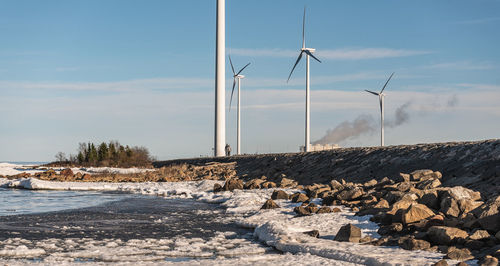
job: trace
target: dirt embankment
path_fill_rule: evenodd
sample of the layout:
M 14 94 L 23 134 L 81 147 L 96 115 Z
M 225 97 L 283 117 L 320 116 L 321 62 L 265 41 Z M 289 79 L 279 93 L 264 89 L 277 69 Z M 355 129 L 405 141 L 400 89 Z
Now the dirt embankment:
M 245 180 L 266 176 L 269 181 L 279 181 L 283 176 L 295 180 L 300 184 L 327 183 L 335 179 L 361 183 L 373 179 L 380 180 L 384 177 L 397 177 L 401 172 L 407 173 L 420 169 L 430 169 L 443 173 L 443 186 L 464 186 L 481 192 L 485 196 L 500 194 L 500 139 L 483 141 L 442 143 L 377 147 L 347 148 L 318 152 L 237 156 L 216 158 L 197 158 L 154 162 L 154 166 L 161 169 L 162 173 L 168 173 L 168 180 L 222 179 L 236 176 Z

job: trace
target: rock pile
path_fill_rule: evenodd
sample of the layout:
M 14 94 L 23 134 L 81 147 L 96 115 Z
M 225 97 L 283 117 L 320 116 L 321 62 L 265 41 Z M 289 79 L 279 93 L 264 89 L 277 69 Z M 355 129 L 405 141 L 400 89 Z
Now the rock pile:
M 441 187 L 442 174 L 438 171 L 426 170 L 417 170 L 408 174 L 402 173 L 391 179 L 385 178 L 379 181 L 371 180 L 361 184 L 350 182 L 333 180 L 328 184 L 313 184 L 305 186 L 294 184 L 285 179 L 278 183 L 277 187 L 301 189 L 304 193 L 297 192 L 291 195 L 282 190 L 276 189 L 269 200 L 264 204 L 263 209 L 280 207 L 272 200 L 283 199 L 302 204 L 293 209 L 297 216 L 305 216 L 340 211 L 340 209 L 329 207 L 335 205 L 342 205 L 352 208 L 359 215 L 373 215 L 370 219 L 380 225 L 378 232 L 382 237 L 375 241 L 369 238 L 362 238 L 360 229 L 353 225 L 344 225 L 335 236 L 336 241 L 369 242 L 375 245 L 397 245 L 408 250 L 418 250 L 439 251 L 445 253 L 447 258 L 462 261 L 476 259 L 489 263 L 500 257 L 500 196 L 484 201 L 479 192 L 461 186 Z M 262 182 L 253 179 L 245 183 L 238 179 L 229 179 L 220 190 L 229 190 L 232 184 L 238 184 L 238 189 L 258 187 Z M 322 206 L 317 205 L 310 200 L 321 197 Z

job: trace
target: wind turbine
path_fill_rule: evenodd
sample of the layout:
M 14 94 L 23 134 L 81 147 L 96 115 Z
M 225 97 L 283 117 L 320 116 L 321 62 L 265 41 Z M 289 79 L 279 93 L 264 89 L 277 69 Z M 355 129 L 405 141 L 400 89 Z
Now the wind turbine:
M 306 8 L 304 8 L 302 36 L 302 47 L 299 55 L 288 77 L 287 82 L 288 82 L 293 72 L 297 65 L 300 61 L 304 53 L 306 54 L 306 103 L 305 126 L 305 139 L 304 152 L 310 152 L 310 65 L 310 57 L 321 63 L 321 61 L 312 54 L 316 51 L 314 48 L 306 48 L 305 33 L 305 26 Z
M 214 141 L 214 156 L 219 157 L 224 156 L 225 152 L 224 148 L 226 144 L 225 123 L 225 46 L 225 0 L 217 0 L 216 23 L 216 60 L 215 83 L 215 108 Z
M 382 89 L 379 93 L 367 90 L 364 90 L 367 92 L 375 95 L 379 97 L 380 108 L 381 112 L 381 146 L 384 146 L 384 99 L 385 95 L 383 92 L 387 85 L 390 80 L 394 74 L 394 72 L 393 72 L 388 79 Z
M 233 74 L 233 83 L 230 101 L 229 110 L 230 112 L 231 108 L 231 104 L 235 87 L 236 83 L 238 84 L 238 90 L 237 111 L 237 155 L 241 155 L 240 148 L 241 141 L 240 134 L 240 93 L 241 81 L 245 76 L 240 74 L 244 69 L 250 65 L 250 63 L 247 64 L 241 69 L 236 73 L 233 65 L 232 62 L 230 55 L 229 54 L 229 59 L 231 67 Z

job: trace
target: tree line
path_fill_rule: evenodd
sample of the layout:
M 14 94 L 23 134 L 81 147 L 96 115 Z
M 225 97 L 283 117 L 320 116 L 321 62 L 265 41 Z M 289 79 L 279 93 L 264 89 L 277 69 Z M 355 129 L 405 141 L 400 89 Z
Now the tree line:
M 76 164 L 82 166 L 93 166 L 116 167 L 150 166 L 153 160 L 147 148 L 135 146 L 131 147 L 128 145 L 122 145 L 117 141 L 110 141 L 109 143 L 103 142 L 97 145 L 91 142 L 85 143 L 79 143 L 78 151 L 77 155 L 70 155 L 68 159 L 65 154 L 61 152 L 57 153 L 55 157 L 58 163 Z

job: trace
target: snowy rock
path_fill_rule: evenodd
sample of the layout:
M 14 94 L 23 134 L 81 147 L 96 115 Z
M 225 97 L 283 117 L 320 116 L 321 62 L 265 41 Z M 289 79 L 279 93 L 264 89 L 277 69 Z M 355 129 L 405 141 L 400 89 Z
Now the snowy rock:
M 243 189 L 243 181 L 239 179 L 233 178 L 226 181 L 223 187 L 223 190 L 228 191 L 232 191 L 236 189 L 240 189 L 239 190 Z
M 404 224 L 408 224 L 420 221 L 426 219 L 435 215 L 435 213 L 425 205 L 416 203 L 411 205 L 408 209 L 404 211 L 403 215 L 402 220 Z
M 222 185 L 221 185 L 217 183 L 215 184 L 214 185 L 213 192 L 216 193 L 222 191 L 223 189 Z
M 321 207 L 317 212 L 317 214 L 327 213 L 331 213 L 332 212 L 331 208 L 327 207 Z
M 270 200 L 267 200 L 261 208 L 262 209 L 271 209 L 280 208 L 280 206 L 278 206 L 272 199 L 268 199 Z
M 252 179 L 244 184 L 244 189 L 258 189 L 260 188 L 262 183 L 266 182 L 266 180 L 262 179 Z
M 271 199 L 275 200 L 279 199 L 283 199 L 288 200 L 289 198 L 289 196 L 285 191 L 281 190 L 275 190 L 271 196 Z
M 63 176 L 72 176 L 74 175 L 73 171 L 69 168 L 67 168 L 63 170 L 59 173 Z
M 462 238 L 464 239 L 468 237 L 468 236 L 467 232 L 457 228 L 444 226 L 433 226 L 428 229 L 428 235 L 431 241 L 436 244 L 447 245 L 449 245 L 454 240 L 458 238 Z
M 296 214 L 300 217 L 301 216 L 308 216 L 312 214 L 304 207 L 302 206 L 298 206 L 293 209 Z
M 261 187 L 264 188 L 268 189 L 271 188 L 275 188 L 277 187 L 276 183 L 269 181 L 262 183 Z
M 307 235 L 308 235 L 312 237 L 317 238 L 319 237 L 319 231 L 317 230 L 313 230 L 311 231 L 307 231 L 303 233 Z
M 299 184 L 297 182 L 291 179 L 289 179 L 285 177 L 283 177 L 280 182 L 280 183 L 279 187 L 284 188 L 295 187 Z
M 411 238 L 405 238 L 400 245 L 403 249 L 410 250 L 423 250 L 427 249 L 431 247 L 431 244 L 428 242 L 424 240 L 420 240 Z
M 361 230 L 360 228 L 356 226 L 351 224 L 347 224 L 347 225 L 342 226 L 337 233 L 334 239 L 335 241 L 346 242 L 351 242 L 358 243 L 361 237 Z

